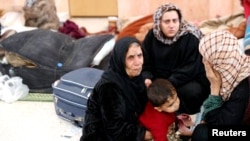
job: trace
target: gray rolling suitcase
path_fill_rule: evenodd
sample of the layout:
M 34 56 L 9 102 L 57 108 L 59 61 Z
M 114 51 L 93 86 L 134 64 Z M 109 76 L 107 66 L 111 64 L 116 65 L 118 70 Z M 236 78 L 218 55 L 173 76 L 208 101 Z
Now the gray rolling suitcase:
M 82 127 L 84 123 L 84 119 L 87 102 L 88 98 L 97 82 L 101 77 L 103 70 L 98 69 L 89 67 L 84 67 L 86 68 L 81 68 L 67 73 L 60 78 L 60 80 L 54 82 L 53 87 L 52 85 L 53 91 L 54 102 L 56 114 L 60 117 L 73 123 L 78 126 Z

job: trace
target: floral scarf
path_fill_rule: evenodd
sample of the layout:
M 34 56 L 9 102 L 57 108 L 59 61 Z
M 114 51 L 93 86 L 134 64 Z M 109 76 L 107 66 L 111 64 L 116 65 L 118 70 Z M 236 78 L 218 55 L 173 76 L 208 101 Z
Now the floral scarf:
M 166 38 L 163 34 L 160 27 L 161 19 L 164 13 L 171 10 L 174 10 L 180 13 L 181 15 L 181 12 L 179 8 L 174 5 L 170 3 L 161 6 L 157 9 L 153 16 L 153 20 L 154 24 L 153 28 L 153 32 L 156 38 L 161 42 L 165 44 L 172 44 L 177 41 L 180 37 L 187 34 L 187 33 L 191 33 L 197 37 L 199 39 L 203 36 L 202 32 L 196 27 L 193 25 L 192 25 L 186 21 L 181 17 L 180 18 L 180 27 L 179 32 L 173 37 L 175 38 Z

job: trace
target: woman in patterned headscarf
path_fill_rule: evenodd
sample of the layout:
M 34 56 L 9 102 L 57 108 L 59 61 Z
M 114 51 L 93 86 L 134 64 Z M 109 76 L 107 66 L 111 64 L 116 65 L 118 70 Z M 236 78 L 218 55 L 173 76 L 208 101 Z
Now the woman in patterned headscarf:
M 144 62 L 143 77 L 144 77 L 146 86 L 150 85 L 154 79 L 159 78 L 163 78 L 169 80 L 173 84 L 177 91 L 178 96 L 180 99 L 180 107 L 178 113 L 194 114 L 200 112 L 200 107 L 209 94 L 209 82 L 206 77 L 204 67 L 202 63 L 202 58 L 198 50 L 199 40 L 203 35 L 200 30 L 194 26 L 186 22 L 183 18 L 180 9 L 173 4 L 169 3 L 161 6 L 157 9 L 153 16 L 154 24 L 153 29 L 149 31 L 145 38 L 143 42 L 143 46 L 145 51 Z
M 203 105 L 204 111 L 202 116 L 202 120 L 203 124 L 198 125 L 194 131 L 192 141 L 200 140 L 204 141 L 208 140 L 207 137 L 208 134 L 203 134 L 197 133 L 205 130 L 206 132 L 208 131 L 206 125 L 238 125 L 242 124 L 244 116 L 248 102 L 250 89 L 249 88 L 249 83 L 248 79 L 250 74 L 250 57 L 245 55 L 241 49 L 239 44 L 237 38 L 227 31 L 217 31 L 207 35 L 201 39 L 199 49 L 200 52 L 203 57 L 203 62 L 205 66 L 206 74 L 210 82 L 211 93 L 205 101 Z

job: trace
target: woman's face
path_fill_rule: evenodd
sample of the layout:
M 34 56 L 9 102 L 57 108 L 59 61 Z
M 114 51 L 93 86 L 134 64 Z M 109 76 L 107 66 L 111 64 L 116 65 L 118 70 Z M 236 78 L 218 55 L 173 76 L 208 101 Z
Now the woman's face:
M 126 72 L 130 78 L 133 77 L 137 76 L 141 73 L 142 69 L 143 61 L 143 55 L 141 47 L 136 43 L 132 43 L 134 44 L 131 44 L 126 55 L 126 57 L 125 62 L 126 66 L 125 68 Z
M 161 20 L 160 25 L 160 27 L 163 33 L 166 37 L 171 38 L 175 36 L 179 30 L 180 26 L 180 21 L 178 20 L 180 20 L 176 11 L 172 10 L 174 11 L 169 11 L 164 13 Z

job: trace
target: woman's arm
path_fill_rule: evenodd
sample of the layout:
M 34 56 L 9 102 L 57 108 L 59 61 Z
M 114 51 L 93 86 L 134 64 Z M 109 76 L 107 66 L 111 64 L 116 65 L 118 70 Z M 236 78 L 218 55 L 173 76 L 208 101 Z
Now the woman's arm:
M 181 38 L 175 43 L 174 47 L 179 48 L 177 51 L 178 51 L 179 56 L 176 56 L 178 60 L 178 64 L 174 64 L 177 66 L 172 71 L 170 76 L 169 76 L 168 80 L 171 81 L 176 88 L 180 87 L 180 86 L 189 82 L 193 80 L 202 73 L 204 72 L 203 67 L 202 61 L 202 57 L 198 49 L 199 43 L 199 39 L 194 36 L 193 34 L 189 33 Z
M 222 98 L 219 95 L 221 84 L 222 82 L 220 74 L 215 70 L 213 68 L 212 64 L 208 62 L 209 61 L 203 59 L 203 63 L 205 68 L 206 74 L 207 77 L 210 83 L 210 87 L 211 95 L 205 100 L 203 104 L 203 108 L 204 110 L 202 114 L 202 118 L 200 119 L 204 120 L 205 115 L 210 111 L 220 107 L 222 106 L 223 102 Z
M 101 109 L 102 117 L 102 121 L 106 130 L 106 134 L 113 140 L 139 140 L 137 141 L 145 139 L 144 138 L 149 136 L 145 128 L 141 126 L 135 122 L 133 124 L 133 120 L 137 121 L 138 116 L 137 118 L 135 114 L 129 114 L 126 105 L 124 97 L 122 96 L 122 92 L 115 86 L 110 84 L 104 86 L 101 91 L 99 100 Z
M 147 34 L 142 44 L 144 54 L 144 58 L 143 69 L 142 74 L 145 80 L 146 78 L 151 79 L 153 78 L 152 71 L 151 69 L 153 68 L 152 65 L 152 56 L 151 52 L 153 51 L 151 51 L 152 45 L 152 40 L 156 37 L 154 37 L 152 29 L 147 33 Z
M 203 61 L 205 68 L 207 77 L 210 82 L 210 86 L 211 94 L 208 98 L 204 103 L 204 115 L 205 122 L 215 124 L 240 124 L 243 119 L 244 114 L 247 102 L 248 102 L 248 95 L 249 91 L 248 80 L 246 79 L 239 83 L 237 87 L 233 90 L 229 99 L 229 100 L 224 102 L 219 94 L 221 85 L 222 83 L 220 75 L 216 70 L 214 70 L 211 64 L 205 60 L 203 60 Z
M 219 96 L 219 94 L 222 82 L 220 74 L 215 70 L 213 68 L 212 64 L 207 61 L 208 60 L 203 59 L 203 63 L 205 68 L 206 74 L 207 77 L 210 83 L 210 87 L 211 95 L 218 96 Z
M 215 124 L 220 125 L 241 124 L 242 121 L 244 116 L 245 111 L 248 101 L 249 87 L 248 80 L 246 77 L 246 79 L 239 83 L 237 86 L 233 91 L 228 101 L 223 102 L 223 104 L 219 107 L 210 111 L 205 115 L 205 119 L 207 123 Z

